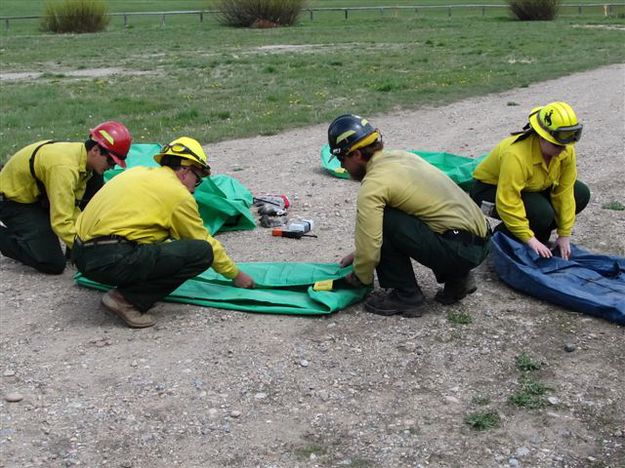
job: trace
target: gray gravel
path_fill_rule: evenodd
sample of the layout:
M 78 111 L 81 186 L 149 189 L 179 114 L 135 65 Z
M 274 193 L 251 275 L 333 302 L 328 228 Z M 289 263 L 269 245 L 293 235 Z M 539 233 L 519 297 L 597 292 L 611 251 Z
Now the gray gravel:
M 44 277 L 6 258 L 0 258 L 0 328 L 0 466 L 232 467 L 468 467 L 620 467 L 625 465 L 625 328 L 518 294 L 498 281 L 487 261 L 478 271 L 479 291 L 458 305 L 448 308 L 431 301 L 437 287 L 430 272 L 420 267 L 415 270 L 429 301 L 429 312 L 417 319 L 371 316 L 358 305 L 330 316 L 315 318 L 256 314 L 163 303 L 153 310 L 159 324 L 151 329 L 130 330 L 99 305 L 100 293 L 73 285 L 71 269 L 59 277 Z M 487 151 L 509 132 L 519 127 L 532 106 L 562 99 L 570 102 L 586 125 L 579 146 L 579 177 L 591 186 L 594 198 L 577 223 L 573 242 L 592 250 L 625 255 L 625 212 L 602 209 L 604 203 L 624 200 L 625 160 L 625 66 L 615 65 L 507 92 L 460 101 L 452 105 L 369 117 L 383 132 L 388 147 L 442 151 L 475 156 Z M 357 183 L 331 178 L 320 169 L 319 149 L 325 142 L 326 124 L 271 136 L 224 142 L 207 148 L 215 172 L 235 176 L 256 193 L 286 193 L 295 201 L 291 214 L 314 219 L 319 239 L 273 239 L 267 229 L 223 234 L 219 237 L 238 261 L 335 261 L 351 250 Z M 543 365 L 530 376 L 547 388 L 542 408 L 527 409 L 508 402 L 527 376 L 516 368 L 515 357 L 524 353 Z M 478 412 L 497 412 L 500 426 L 479 432 L 464 423 L 465 416 Z M 448 312 L 469 314 L 472 322 L 463 326 L 448 321 Z

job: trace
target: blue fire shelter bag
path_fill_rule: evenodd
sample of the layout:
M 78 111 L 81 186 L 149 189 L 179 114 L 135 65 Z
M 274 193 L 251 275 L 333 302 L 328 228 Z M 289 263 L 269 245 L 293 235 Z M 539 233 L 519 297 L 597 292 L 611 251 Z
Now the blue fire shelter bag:
M 498 232 L 492 238 L 491 250 L 497 275 L 508 285 L 527 294 L 563 307 L 625 325 L 625 257 L 594 254 L 572 245 L 572 254 L 570 260 L 565 260 L 560 257 L 542 258 L 524 244 Z

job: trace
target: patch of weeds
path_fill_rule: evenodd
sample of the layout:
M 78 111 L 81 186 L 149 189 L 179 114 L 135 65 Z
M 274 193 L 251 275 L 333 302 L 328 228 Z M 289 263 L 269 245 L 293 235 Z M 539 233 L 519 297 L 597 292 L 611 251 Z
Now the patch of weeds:
M 448 321 L 455 324 L 468 324 L 472 323 L 472 318 L 468 313 L 462 312 L 450 312 L 447 317 Z
M 545 406 L 545 401 L 542 396 L 550 389 L 534 379 L 527 378 L 522 381 L 521 388 L 509 397 L 509 402 L 516 406 L 531 409 L 541 408 Z
M 374 462 L 371 460 L 363 458 L 352 458 L 350 463 L 349 465 L 350 467 L 359 468 L 366 468 L 370 467 L 375 466 Z
M 618 211 L 624 211 L 625 209 L 625 205 L 618 201 L 610 201 L 612 202 L 604 203 L 602 206 L 603 209 L 606 209 Z
M 231 118 L 231 113 L 228 111 L 220 111 L 216 113 L 216 117 L 221 120 L 227 120 Z
M 380 83 L 373 85 L 373 89 L 380 92 L 390 92 L 394 90 L 399 88 L 396 84 L 389 82 L 382 82 L 384 83 Z
M 479 406 L 484 406 L 489 404 L 490 402 L 490 398 L 485 396 L 474 396 L 472 399 L 472 403 Z
M 519 106 L 519 103 L 513 101 L 509 101 L 508 103 L 507 101 L 507 106 Z
M 65 74 L 61 73 L 44 72 L 41 76 L 41 78 L 51 79 L 54 78 L 65 78 L 66 76 Z
M 522 353 L 516 357 L 516 365 L 517 369 L 523 372 L 527 372 L 539 370 L 541 368 L 542 364 L 524 353 Z
M 277 71 L 276 67 L 269 65 L 270 66 L 266 66 L 263 70 L 264 73 L 276 73 Z
M 327 449 L 319 445 L 314 444 L 306 446 L 296 448 L 294 451 L 297 457 L 306 460 L 310 459 L 310 456 L 313 454 L 318 457 L 318 456 L 323 455 L 327 453 Z
M 501 421 L 499 416 L 497 412 L 493 411 L 483 411 L 479 412 L 476 412 L 469 414 L 464 418 L 464 422 L 471 427 L 476 430 L 486 430 L 497 427 L 499 426 Z
M 338 67 L 343 66 L 343 62 L 342 61 L 334 60 L 329 62 L 329 65 L 332 66 Z

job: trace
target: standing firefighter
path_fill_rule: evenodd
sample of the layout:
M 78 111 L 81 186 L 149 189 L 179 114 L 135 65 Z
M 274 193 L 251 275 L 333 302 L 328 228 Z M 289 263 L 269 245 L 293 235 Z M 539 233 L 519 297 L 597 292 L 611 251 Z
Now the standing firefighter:
M 442 172 L 414 154 L 404 151 L 384 150 L 380 132 L 372 127 L 367 120 L 355 115 L 342 115 L 333 121 L 328 130 L 329 145 L 332 153 L 355 180 L 362 181 L 357 200 L 357 214 L 355 234 L 355 251 L 341 260 L 341 266 L 354 265 L 354 271 L 345 278 L 352 286 L 372 284 L 375 269 L 381 288 L 392 288 L 390 292 L 373 294 L 365 301 L 365 310 L 380 315 L 402 314 L 410 318 L 422 315 L 425 298 L 416 280 L 411 261 L 413 259 L 434 271 L 437 282 L 444 283 L 444 288 L 437 293 L 435 299 L 444 304 L 453 304 L 477 289 L 471 270 L 479 265 L 487 255 L 490 234 L 486 219 L 467 194 Z
M 533 109 L 523 130 L 503 139 L 475 169 L 471 196 L 479 206 L 485 201 L 494 204 L 495 211 L 491 214 L 503 221 L 496 229 L 522 241 L 542 257 L 552 257 L 552 252 L 547 244 L 553 230 L 557 229 L 556 245 L 562 257 L 568 259 L 571 253 L 570 238 L 577 214 L 583 210 L 589 202 L 590 194 L 588 187 L 577 179 L 575 143 L 581 138 L 582 126 L 571 106 L 564 102 L 555 102 Z
M 131 144 L 131 135 L 125 126 L 119 122 L 107 121 L 93 128 L 86 143 L 42 141 L 26 146 L 11 157 L 0 173 L 0 219 L 5 226 L 0 226 L 0 250 L 3 255 L 15 259 L 44 273 L 59 274 L 65 269 L 66 259 L 59 242 L 59 237 L 70 249 L 74 243 L 76 219 L 90 197 L 102 186 L 102 173 L 116 164 L 125 168 L 125 160 Z
M 223 247 L 206 229 L 199 214 L 197 203 L 192 194 L 205 177 L 211 175 L 207 158 L 199 142 L 191 138 L 181 137 L 167 145 L 153 158 L 162 166 L 157 168 L 138 167 L 125 171 L 108 182 L 95 196 L 78 219 L 73 254 L 77 268 L 87 278 L 101 283 L 117 286 L 103 296 L 102 303 L 131 327 L 140 328 L 155 325 L 155 319 L 148 311 L 154 303 L 164 298 L 184 282 L 211 267 L 220 274 L 233 280 L 235 286 L 251 289 L 255 284 L 251 277 L 238 269 Z

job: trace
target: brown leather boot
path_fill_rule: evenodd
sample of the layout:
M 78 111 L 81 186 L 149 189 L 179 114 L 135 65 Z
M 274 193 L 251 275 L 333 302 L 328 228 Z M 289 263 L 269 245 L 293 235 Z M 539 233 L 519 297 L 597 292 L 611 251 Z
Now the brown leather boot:
M 463 299 L 466 295 L 471 294 L 477 290 L 476 282 L 472 272 L 468 272 L 465 276 L 447 281 L 445 284 L 444 289 L 437 292 L 435 296 L 435 300 L 442 304 L 449 305 L 453 304 Z
M 126 323 L 130 328 L 144 328 L 153 326 L 156 322 L 153 316 L 146 313 L 142 313 L 131 304 L 115 289 L 110 289 L 102 298 L 102 304 L 114 313 Z

